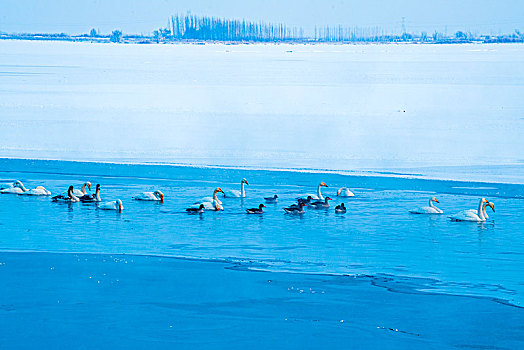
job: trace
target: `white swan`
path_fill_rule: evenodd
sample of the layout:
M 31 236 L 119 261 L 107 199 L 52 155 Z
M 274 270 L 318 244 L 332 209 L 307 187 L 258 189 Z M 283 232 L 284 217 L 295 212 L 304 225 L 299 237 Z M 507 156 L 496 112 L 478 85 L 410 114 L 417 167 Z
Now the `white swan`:
M 42 186 L 37 186 L 36 188 L 32 189 L 28 189 L 21 183 L 23 182 L 16 180 L 12 187 L 7 188 L 0 191 L 2 193 L 7 193 L 23 195 L 46 196 L 51 195 L 51 192 L 47 190 Z
M 105 210 L 113 210 L 122 211 L 124 208 L 121 200 L 120 199 L 116 199 L 118 200 L 103 203 L 99 205 L 99 208 Z
M 161 191 L 157 190 L 158 191 L 150 192 L 144 192 L 134 197 L 135 200 L 148 201 L 158 201 L 163 203 L 164 195 Z
M 344 197 L 353 197 L 354 195 L 355 194 L 346 187 L 341 187 L 337 192 L 337 196 Z
M 0 193 L 7 194 L 19 194 L 24 192 L 23 188 L 25 188 L 21 182 L 17 180 L 10 186 L 12 187 L 7 187 L 0 190 Z
M 491 211 L 495 212 L 495 208 L 494 203 L 490 202 L 488 202 L 483 204 L 483 211 L 482 213 L 484 217 L 486 220 L 490 218 L 489 217 L 486 211 L 486 207 L 488 206 L 493 210 Z M 474 209 L 468 209 L 467 211 L 471 212 L 474 214 L 478 215 L 478 210 Z
M 241 189 L 240 191 L 234 190 L 226 190 L 223 192 L 224 196 L 224 197 L 228 197 L 245 198 L 246 197 L 245 193 L 245 189 L 244 184 L 249 185 L 246 179 L 244 177 L 241 182 Z
M 478 222 L 482 222 L 486 220 L 486 219 L 483 213 L 484 213 L 484 203 L 488 203 L 488 201 L 484 198 L 482 198 L 479 203 L 478 210 L 471 209 L 465 210 L 464 210 L 449 217 L 452 221 L 463 221 Z
M 84 183 L 81 189 L 82 190 L 75 189 L 73 193 L 75 196 L 80 197 L 81 197 L 87 194 L 87 192 L 85 188 L 87 186 L 90 192 L 91 188 L 91 184 L 88 180 L 86 183 Z
M 217 196 L 217 198 L 209 197 L 203 197 L 203 198 L 196 202 L 195 203 L 195 204 L 199 203 L 210 202 L 215 202 L 219 204 L 220 205 L 224 204 L 223 203 Z
M 206 210 L 210 210 L 215 211 L 223 210 L 222 202 L 217 198 L 217 193 L 219 192 L 223 193 L 223 190 L 219 187 L 214 190 L 213 197 L 206 197 L 201 200 L 194 203 L 191 207 L 192 208 L 198 208 L 202 204 Z
M 27 190 L 21 193 L 18 194 L 20 195 L 24 195 L 43 196 L 47 196 L 51 195 L 51 192 L 46 189 L 42 186 L 37 186 L 37 187 L 33 189 Z
M 321 182 L 318 186 L 317 190 L 317 194 L 306 194 L 303 196 L 299 198 L 303 199 L 307 199 L 309 195 L 312 199 L 319 200 L 324 200 L 324 198 L 321 193 L 321 186 L 328 187 L 325 183 L 326 182 Z
M 432 197 L 429 201 L 429 206 L 426 206 L 413 209 L 409 211 L 412 214 L 441 214 L 444 212 L 443 211 L 434 205 L 433 202 L 439 203 L 439 201 L 434 197 Z

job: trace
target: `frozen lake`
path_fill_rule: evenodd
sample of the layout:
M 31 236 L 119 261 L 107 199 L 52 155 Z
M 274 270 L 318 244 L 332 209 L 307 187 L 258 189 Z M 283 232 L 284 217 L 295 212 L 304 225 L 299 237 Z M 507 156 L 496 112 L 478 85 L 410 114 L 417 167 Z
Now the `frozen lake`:
M 95 204 L 51 202 L 49 198 L 0 194 L 0 292 L 0 327 L 6 331 L 0 342 L 6 348 L 33 347 L 37 344 L 130 345 L 191 348 L 195 343 L 213 348 L 238 348 L 247 343 L 256 348 L 288 348 L 292 345 L 328 347 L 350 344 L 356 347 L 417 348 L 522 348 L 523 302 L 524 238 L 522 234 L 524 185 L 479 183 L 296 172 L 200 168 L 159 165 L 137 165 L 0 159 L 0 184 L 18 179 L 31 188 L 42 184 L 54 194 L 87 181 L 102 184 L 102 200 L 123 199 L 125 210 L 121 213 L 99 210 Z M 314 191 L 320 180 L 330 185 L 322 192 L 349 206 L 348 214 L 337 215 L 331 210 L 308 210 L 302 215 L 286 215 L 281 208 L 294 202 L 298 195 Z M 211 195 L 214 188 L 235 189 L 243 176 L 248 179 L 246 199 L 224 198 L 224 211 L 190 216 L 183 210 L 197 198 Z M 485 196 L 496 204 L 496 210 L 485 223 L 451 222 L 446 215 L 477 205 L 480 196 Z M 429 197 L 437 196 L 445 216 L 411 215 L 407 210 L 426 204 Z M 134 194 L 160 188 L 165 194 L 164 204 L 132 201 Z M 263 215 L 246 215 L 245 209 L 257 206 L 264 196 L 279 194 L 278 204 L 268 204 Z M 335 196 L 338 187 L 350 186 L 357 196 L 343 199 Z
M 524 45 L 306 45 L 114 45 L 61 42 L 30 42 L 1 40 L 0 48 L 0 157 L 37 158 L 72 160 L 118 161 L 237 166 L 264 168 L 324 169 L 339 171 L 388 171 L 449 179 L 524 183 L 522 156 L 524 152 Z
M 249 347 L 255 338 L 259 348 L 367 346 L 380 344 L 387 348 L 522 348 L 524 244 L 522 232 L 524 189 L 524 45 L 110 45 L 85 43 L 0 41 L 0 184 L 21 180 L 29 189 L 42 184 L 55 195 L 88 180 L 102 185 L 102 200 L 123 199 L 125 210 L 121 213 L 99 210 L 96 205 L 53 203 L 49 198 L 0 194 L 0 295 L 0 326 L 8 336 L 0 338 L 0 347 L 87 346 L 194 348 L 196 344 L 213 348 Z M 314 192 L 320 180 L 329 184 L 324 193 L 349 206 L 347 215 L 337 215 L 331 210 L 308 210 L 302 215 L 285 215 L 282 209 L 304 193 Z M 237 189 L 243 176 L 249 180 L 246 199 L 224 199 L 224 212 L 188 215 L 184 209 L 216 188 Z M 495 202 L 496 212 L 484 223 L 451 222 L 446 215 L 477 206 L 480 196 Z M 444 216 L 411 215 L 408 210 L 425 204 L 431 196 L 437 196 Z M 134 194 L 159 188 L 167 195 L 164 204 L 133 201 Z M 268 205 L 263 216 L 245 214 L 245 209 L 257 206 L 265 196 L 279 194 L 279 203 Z M 357 196 L 345 200 L 334 195 L 339 187 L 349 186 Z

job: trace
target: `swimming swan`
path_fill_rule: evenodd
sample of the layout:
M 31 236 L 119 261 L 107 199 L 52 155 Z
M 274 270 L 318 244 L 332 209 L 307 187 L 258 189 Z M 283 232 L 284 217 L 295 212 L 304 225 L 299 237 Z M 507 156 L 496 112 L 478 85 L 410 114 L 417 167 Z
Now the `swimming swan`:
M 122 211 L 124 208 L 121 200 L 119 199 L 118 199 L 114 201 L 107 202 L 100 204 L 99 208 L 105 210 L 113 210 Z
M 27 190 L 21 193 L 19 193 L 19 195 L 23 195 L 42 196 L 47 196 L 51 195 L 51 192 L 46 189 L 42 186 L 37 186 L 37 187 L 33 189 Z
M 317 190 L 317 194 L 306 194 L 299 198 L 306 199 L 309 197 L 310 197 L 315 200 L 324 200 L 324 198 L 321 193 L 321 186 L 328 187 L 325 183 L 326 182 L 321 182 L 318 186 Z
M 246 197 L 245 193 L 245 189 L 244 184 L 249 185 L 246 179 L 244 177 L 241 182 L 241 189 L 240 191 L 234 190 L 225 190 L 223 193 L 224 197 L 229 197 L 244 198 Z
M 429 206 L 426 206 L 413 209 L 409 211 L 412 214 L 441 214 L 444 212 L 443 211 L 435 206 L 434 206 L 433 202 L 439 203 L 439 201 L 434 197 L 432 197 L 429 201 Z
M 194 203 L 191 207 L 193 208 L 197 208 L 202 204 L 203 204 L 205 209 L 208 210 L 216 211 L 223 210 L 222 202 L 217 198 L 217 193 L 219 192 L 223 193 L 223 190 L 219 187 L 214 190 L 213 197 L 206 197 L 204 198 L 200 201 Z
M 464 210 L 449 217 L 451 221 L 461 221 L 478 222 L 482 222 L 486 220 L 484 213 L 484 203 L 490 203 L 484 198 L 482 198 L 479 203 L 478 210 L 470 209 Z M 494 211 L 494 204 L 492 208 Z
M 35 188 L 30 190 L 26 188 L 25 187 L 20 181 L 16 181 L 12 188 L 5 189 L 9 191 L 10 192 L 2 192 L 5 193 L 15 193 L 21 195 L 45 196 L 51 195 L 51 192 L 46 189 L 42 186 L 38 186 Z
M 162 203 L 163 203 L 164 195 L 161 191 L 157 190 L 158 191 L 150 192 L 144 192 L 134 197 L 135 200 L 148 201 L 158 201 Z
M 483 211 L 482 213 L 484 217 L 486 220 L 490 218 L 489 217 L 486 211 L 486 207 L 488 206 L 493 210 L 491 211 L 495 212 L 495 208 L 494 203 L 490 202 L 488 202 L 483 204 Z M 474 209 L 470 209 L 466 211 L 468 211 L 473 213 L 477 215 L 478 215 L 478 210 Z
M 90 192 L 91 188 L 91 184 L 88 180 L 87 182 L 85 182 L 81 188 L 81 190 L 75 189 L 73 193 L 75 196 L 80 197 L 81 197 L 87 194 L 87 192 L 85 188 L 87 186 Z
M 337 196 L 344 197 L 353 197 L 354 195 L 355 194 L 346 187 L 341 187 L 337 192 Z
M 7 194 L 19 194 L 24 192 L 25 191 L 21 188 L 24 188 L 22 183 L 21 182 L 17 180 L 9 187 L 4 188 L 0 190 L 0 193 Z

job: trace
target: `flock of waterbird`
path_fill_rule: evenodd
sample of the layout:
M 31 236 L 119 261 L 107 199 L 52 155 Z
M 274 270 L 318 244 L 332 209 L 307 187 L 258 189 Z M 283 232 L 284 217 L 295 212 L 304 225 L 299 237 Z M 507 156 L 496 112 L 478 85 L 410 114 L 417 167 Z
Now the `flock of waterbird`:
M 97 184 L 95 188 L 95 193 L 88 193 L 91 189 L 91 182 L 85 182 L 79 190 L 70 185 L 66 193 L 51 197 L 52 201 L 61 202 L 75 202 L 96 203 L 99 209 L 120 211 L 124 209 L 122 201 L 118 199 L 103 203 L 100 196 L 101 185 Z M 193 203 L 185 210 L 191 214 L 200 214 L 206 211 L 217 211 L 224 210 L 223 203 L 218 197 L 219 192 L 225 197 L 246 198 L 245 185 L 249 185 L 246 179 L 242 179 L 239 190 L 223 190 L 219 187 L 214 190 L 212 197 L 205 197 Z M 294 214 L 304 214 L 306 209 L 329 209 L 332 198 L 323 196 L 321 191 L 322 187 L 329 187 L 323 182 L 319 183 L 316 194 L 308 193 L 297 198 L 297 203 L 291 205 L 284 208 L 285 213 Z M 481 198 L 477 209 L 469 209 L 461 211 L 448 217 L 453 221 L 484 222 L 489 218 L 485 207 L 490 207 L 494 213 L 495 209 L 494 204 L 485 199 Z M 0 188 L 0 193 L 37 196 L 50 196 L 51 192 L 42 186 L 38 186 L 32 189 L 27 189 L 21 181 L 17 180 L 13 183 Z M 433 204 L 440 202 L 433 196 L 429 201 L 429 205 L 409 210 L 411 214 L 439 215 L 445 213 Z M 151 192 L 143 192 L 133 197 L 134 200 L 164 202 L 164 194 L 158 190 Z M 337 191 L 336 196 L 348 198 L 356 195 L 347 187 L 342 187 Z M 263 214 L 265 205 L 261 203 L 258 207 L 246 209 L 247 214 Z M 335 207 L 335 213 L 344 214 L 347 210 L 343 202 Z M 275 194 L 264 198 L 266 203 L 277 203 L 279 196 Z

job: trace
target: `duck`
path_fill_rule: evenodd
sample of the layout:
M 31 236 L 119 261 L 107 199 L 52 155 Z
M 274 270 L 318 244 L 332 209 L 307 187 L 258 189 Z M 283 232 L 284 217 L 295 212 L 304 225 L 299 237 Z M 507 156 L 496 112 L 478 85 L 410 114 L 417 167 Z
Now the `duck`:
M 112 201 L 103 203 L 99 205 L 99 208 L 105 210 L 113 210 L 122 211 L 124 208 L 121 200 L 119 199 Z
M 312 202 L 313 198 L 310 196 L 308 196 L 307 199 L 299 198 L 297 200 L 297 204 L 290 205 L 292 206 L 297 206 L 298 208 L 298 204 L 302 203 L 305 206 L 309 206 Z
M 478 222 L 482 222 L 486 221 L 484 214 L 485 207 L 484 203 L 489 203 L 485 198 L 481 198 L 479 202 L 478 210 L 470 209 L 464 210 L 453 215 L 449 217 L 451 221 L 459 221 Z M 491 209 L 494 210 L 494 204 Z
M 74 190 L 72 185 L 68 187 L 67 196 L 61 195 L 59 195 L 52 197 L 52 201 L 58 202 L 56 201 L 67 202 L 79 202 L 79 198 L 74 195 Z
M 346 187 L 343 187 L 338 190 L 336 195 L 342 197 L 353 197 L 354 195 L 355 194 Z
M 158 191 L 150 192 L 144 192 L 134 197 L 135 200 L 148 201 L 158 201 L 162 203 L 164 199 L 164 195 L 161 191 L 157 190 Z
M 439 203 L 439 201 L 434 197 L 433 197 L 429 199 L 429 206 L 426 206 L 413 209 L 409 211 L 412 214 L 443 214 L 443 211 L 434 205 L 433 202 Z
M 288 207 L 290 208 L 299 208 L 299 207 L 301 203 L 304 207 L 309 206 L 312 200 L 311 196 L 308 196 L 308 197 L 306 200 L 302 198 L 298 198 L 297 200 L 297 204 L 293 204 Z
M 311 203 L 310 206 L 314 208 L 315 209 L 320 209 L 329 208 L 330 206 L 328 201 L 333 199 L 329 198 L 331 197 L 327 197 L 323 200 L 325 201 L 316 201 Z
M 346 208 L 344 203 L 342 203 L 340 204 L 335 207 L 335 213 L 338 214 L 342 214 L 346 213 Z
M 301 202 L 297 205 L 292 205 L 286 208 L 284 208 L 284 210 L 286 213 L 290 213 L 301 214 L 305 212 L 304 208 L 305 204 Z
M 258 208 L 254 208 L 246 209 L 246 212 L 249 214 L 261 214 L 263 213 L 263 209 L 261 209 L 265 207 L 265 205 L 264 204 L 260 204 Z
M 95 194 L 86 194 L 80 197 L 79 198 L 80 201 L 85 202 L 99 202 L 101 201 L 100 194 L 100 188 L 101 188 L 100 184 L 97 184 L 95 190 Z
M 82 185 L 81 190 L 75 189 L 73 194 L 79 198 L 87 194 L 86 187 L 87 186 L 90 192 L 91 188 L 91 183 L 88 181 Z
M 320 182 L 320 183 L 317 188 L 317 194 L 306 194 L 299 198 L 305 199 L 310 196 L 312 199 L 317 200 L 324 200 L 324 198 L 322 195 L 321 191 L 321 187 L 328 187 L 328 185 L 324 182 Z
M 204 198 L 200 201 L 194 203 L 191 207 L 193 208 L 197 208 L 202 204 L 203 204 L 206 210 L 210 210 L 215 211 L 223 210 L 222 201 L 218 200 L 217 193 L 221 192 L 223 194 L 223 190 L 219 187 L 214 190 L 213 197 L 206 197 Z
M 240 191 L 236 190 L 226 190 L 222 192 L 224 196 L 225 197 L 240 198 L 244 198 L 246 197 L 245 193 L 245 189 L 244 184 L 249 185 L 246 179 L 244 177 L 241 182 L 241 189 Z
M 194 207 L 187 208 L 186 211 L 186 212 L 195 214 L 196 213 L 203 213 L 205 209 L 205 208 L 204 204 L 200 204 L 200 206 L 198 208 Z
M 275 194 L 274 196 L 270 197 L 264 197 L 264 198 L 267 203 L 276 203 L 278 198 L 278 195 Z

